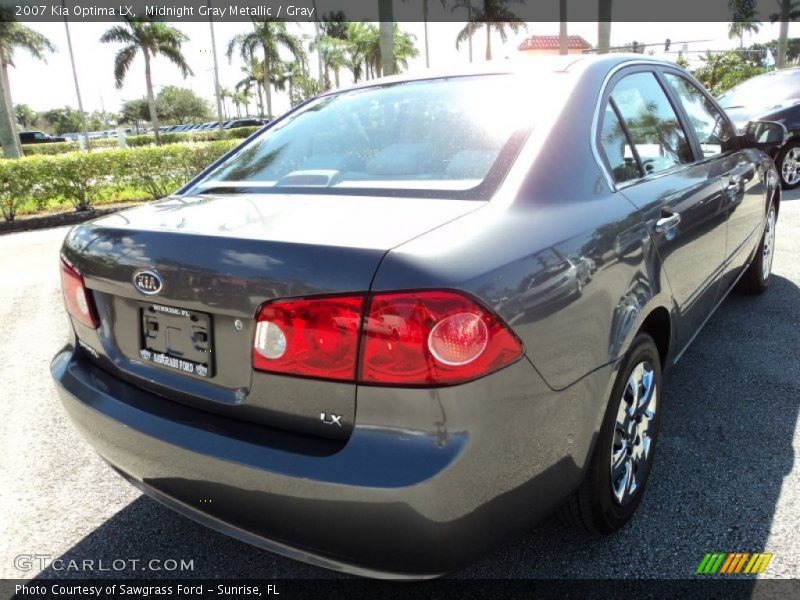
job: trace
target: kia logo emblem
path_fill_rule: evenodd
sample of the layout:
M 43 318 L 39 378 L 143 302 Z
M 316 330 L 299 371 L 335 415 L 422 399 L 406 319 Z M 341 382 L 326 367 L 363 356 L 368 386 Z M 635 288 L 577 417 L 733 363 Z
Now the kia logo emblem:
M 163 282 L 159 274 L 152 270 L 140 270 L 135 273 L 133 279 L 133 283 L 137 290 L 146 295 L 155 295 L 159 293 L 163 286 Z

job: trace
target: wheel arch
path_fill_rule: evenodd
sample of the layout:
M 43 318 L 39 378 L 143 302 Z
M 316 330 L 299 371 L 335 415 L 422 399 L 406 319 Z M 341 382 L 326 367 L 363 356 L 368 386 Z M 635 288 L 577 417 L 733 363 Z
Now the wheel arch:
M 666 369 L 669 360 L 672 338 L 672 321 L 670 313 L 664 306 L 657 306 L 651 310 L 641 323 L 637 333 L 647 333 L 654 341 L 658 349 L 662 365 L 662 369 Z

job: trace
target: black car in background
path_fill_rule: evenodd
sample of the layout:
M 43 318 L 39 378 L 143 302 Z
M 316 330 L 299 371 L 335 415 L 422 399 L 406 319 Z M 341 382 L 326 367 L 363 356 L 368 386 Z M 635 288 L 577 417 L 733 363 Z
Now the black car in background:
M 51 136 L 41 131 L 30 131 L 19 133 L 19 139 L 21 144 L 55 143 L 56 142 L 65 142 L 67 138 L 58 136 Z
M 719 102 L 739 129 L 743 129 L 748 121 L 764 120 L 782 123 L 789 133 L 783 145 L 771 152 L 782 181 L 783 189 L 789 189 L 800 185 L 800 68 L 793 68 L 768 73 L 749 79 L 727 92 L 719 98 Z

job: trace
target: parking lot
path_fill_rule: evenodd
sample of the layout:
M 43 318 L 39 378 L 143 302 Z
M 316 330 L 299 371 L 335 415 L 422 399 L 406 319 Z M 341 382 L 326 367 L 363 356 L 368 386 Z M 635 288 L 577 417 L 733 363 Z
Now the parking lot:
M 800 379 L 800 192 L 789 192 L 781 205 L 773 281 L 766 295 L 756 298 L 735 295 L 726 300 L 665 380 L 663 421 L 656 462 L 644 502 L 633 521 L 621 532 L 608 538 L 586 539 L 551 519 L 453 576 L 469 578 L 615 578 L 689 578 L 706 552 L 767 551 L 775 555 L 763 577 L 794 578 L 800 576 L 800 437 L 797 433 Z M 67 327 L 58 284 L 58 249 L 66 228 L 0 236 L 0 398 L 0 576 L 8 578 L 110 575 L 106 573 L 63 573 L 34 562 L 29 570 L 19 570 L 17 556 L 38 554 L 68 560 L 191 560 L 194 568 L 188 572 L 124 570 L 111 575 L 270 578 L 339 576 L 241 543 L 203 527 L 158 505 L 122 481 L 90 448 L 70 425 L 50 381 L 49 360 L 63 343 Z

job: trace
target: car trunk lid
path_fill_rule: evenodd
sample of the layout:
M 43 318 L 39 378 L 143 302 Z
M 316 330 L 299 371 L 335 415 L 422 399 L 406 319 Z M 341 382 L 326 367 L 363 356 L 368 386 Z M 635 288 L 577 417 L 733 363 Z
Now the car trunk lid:
M 257 310 L 266 301 L 281 298 L 367 291 L 385 251 L 483 205 L 472 201 L 279 194 L 225 195 L 174 197 L 107 216 L 75 228 L 65 240 L 64 255 L 80 271 L 97 304 L 102 326 L 94 333 L 77 326 L 79 337 L 96 350 L 98 364 L 133 382 L 170 399 L 234 417 L 328 437 L 347 437 L 355 419 L 355 385 L 253 372 L 251 351 Z M 153 273 L 160 281 L 160 288 L 153 294 L 146 276 Z M 203 351 L 210 357 L 202 362 Z

